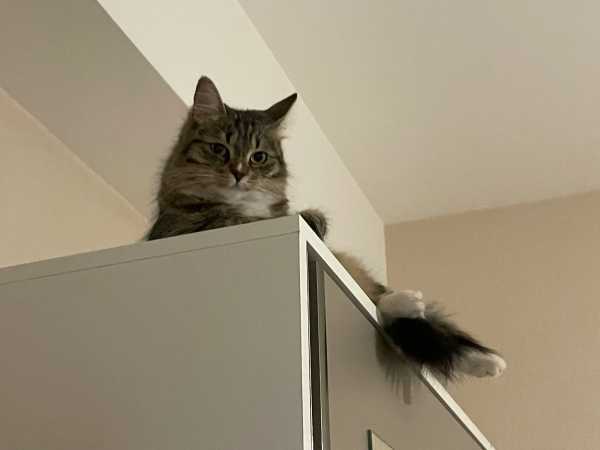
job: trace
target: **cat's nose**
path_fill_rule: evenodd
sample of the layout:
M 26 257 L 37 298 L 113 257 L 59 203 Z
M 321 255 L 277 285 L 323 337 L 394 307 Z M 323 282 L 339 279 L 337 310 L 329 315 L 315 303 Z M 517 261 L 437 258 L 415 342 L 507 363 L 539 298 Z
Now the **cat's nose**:
M 236 181 L 236 183 L 239 183 L 246 174 L 246 173 L 236 168 L 231 168 L 230 170 Z

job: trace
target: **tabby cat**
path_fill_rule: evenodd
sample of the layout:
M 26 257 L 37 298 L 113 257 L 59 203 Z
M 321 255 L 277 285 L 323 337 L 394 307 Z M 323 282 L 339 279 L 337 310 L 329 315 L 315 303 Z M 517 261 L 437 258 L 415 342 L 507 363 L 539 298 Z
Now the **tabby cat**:
M 146 239 L 152 240 L 226 226 L 246 223 L 290 214 L 286 192 L 288 172 L 281 144 L 282 123 L 297 98 L 295 93 L 264 110 L 239 110 L 224 104 L 214 83 L 208 77 L 201 77 L 197 84 L 193 105 L 163 170 L 158 198 L 158 216 Z M 350 255 L 335 253 L 339 260 L 379 309 L 389 336 L 408 358 L 448 378 L 463 373 L 478 376 L 499 376 L 507 365 L 502 358 L 448 321 L 430 305 L 426 306 L 421 293 L 413 291 L 394 291 L 378 282 Z M 319 210 L 306 210 L 299 212 L 321 239 L 327 234 L 327 220 Z

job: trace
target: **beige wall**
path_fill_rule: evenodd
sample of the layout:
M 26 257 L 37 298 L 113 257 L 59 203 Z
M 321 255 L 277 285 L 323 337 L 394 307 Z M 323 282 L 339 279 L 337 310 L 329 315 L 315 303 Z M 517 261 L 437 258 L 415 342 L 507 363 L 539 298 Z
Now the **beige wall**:
M 117 193 L 78 159 L 69 149 L 0 88 L 0 203 L 4 209 L 0 223 L 0 267 L 12 265 L 96 249 L 116 246 L 136 240 L 142 236 L 147 225 L 145 219 L 138 213 Z
M 430 298 L 441 300 L 458 321 L 486 343 L 499 349 L 508 359 L 508 371 L 498 380 L 469 380 L 451 389 L 458 401 L 498 448 L 504 450 L 595 450 L 600 448 L 600 391 L 596 388 L 600 374 L 600 192 L 557 200 L 389 226 L 386 230 L 389 278 L 393 286 L 422 289 Z

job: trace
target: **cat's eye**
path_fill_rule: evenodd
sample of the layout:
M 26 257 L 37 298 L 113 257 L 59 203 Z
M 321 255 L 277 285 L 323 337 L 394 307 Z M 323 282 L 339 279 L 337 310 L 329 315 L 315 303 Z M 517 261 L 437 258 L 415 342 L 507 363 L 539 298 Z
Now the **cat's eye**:
M 267 161 L 268 157 L 267 153 L 263 151 L 257 151 L 252 154 L 250 158 L 250 161 L 255 164 L 262 164 Z
M 211 143 L 210 146 L 210 151 L 215 155 L 221 157 L 228 160 L 229 152 L 228 148 L 222 144 L 216 143 Z

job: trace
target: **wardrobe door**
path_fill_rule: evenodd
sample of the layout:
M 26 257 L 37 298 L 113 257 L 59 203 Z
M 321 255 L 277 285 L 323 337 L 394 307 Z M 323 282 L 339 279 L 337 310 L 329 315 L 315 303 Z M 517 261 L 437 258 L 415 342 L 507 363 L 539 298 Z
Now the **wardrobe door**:
M 300 324 L 297 235 L 291 234 L 219 246 L 219 233 L 213 233 L 214 242 L 201 249 L 159 253 L 175 245 L 169 239 L 150 245 L 158 255 L 120 262 L 120 253 L 137 251 L 126 248 L 111 250 L 102 265 L 90 268 L 85 261 L 96 258 L 94 254 L 64 259 L 62 264 L 71 270 L 0 285 L 0 358 L 2 362 L 0 389 L 0 450 L 165 450 L 169 449 L 244 450 L 303 450 Z
M 436 450 L 466 450 L 488 448 L 486 443 L 478 443 L 453 416 L 446 406 L 439 401 L 419 377 L 413 372 L 395 355 L 383 341 L 375 328 L 328 274 L 324 274 L 320 294 L 323 303 L 326 350 L 327 405 L 330 448 L 334 450 L 360 450 L 369 448 L 368 430 L 374 431 L 373 450 L 387 449 Z

